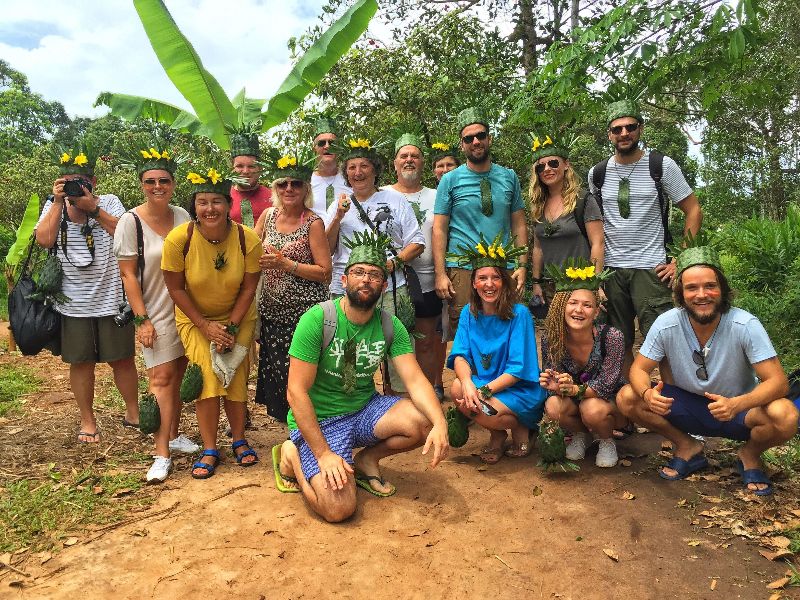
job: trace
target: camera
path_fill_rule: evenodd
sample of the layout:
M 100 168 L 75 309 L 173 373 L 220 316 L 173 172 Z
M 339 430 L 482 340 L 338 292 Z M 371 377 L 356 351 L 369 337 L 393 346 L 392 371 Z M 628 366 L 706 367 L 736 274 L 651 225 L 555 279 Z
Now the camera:
M 116 325 L 121 328 L 126 326 L 131 323 L 134 319 L 134 314 L 132 309 L 129 303 L 125 302 L 119 306 L 119 314 L 115 315 L 113 319 Z
M 69 180 L 64 183 L 63 190 L 65 196 L 77 198 L 83 196 L 84 194 L 82 187 L 87 189 L 91 193 L 93 188 L 90 181 L 84 178 L 81 177 Z

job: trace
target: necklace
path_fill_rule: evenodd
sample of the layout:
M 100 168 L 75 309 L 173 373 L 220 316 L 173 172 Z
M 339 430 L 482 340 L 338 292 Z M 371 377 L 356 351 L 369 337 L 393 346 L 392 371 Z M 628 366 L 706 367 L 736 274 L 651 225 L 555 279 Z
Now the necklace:
M 629 218 L 630 214 L 630 178 L 636 169 L 641 158 L 633 164 L 633 166 L 626 176 L 623 177 L 619 175 L 618 161 L 614 160 L 614 169 L 615 173 L 619 179 L 619 186 L 617 198 L 618 210 L 621 217 L 625 219 Z

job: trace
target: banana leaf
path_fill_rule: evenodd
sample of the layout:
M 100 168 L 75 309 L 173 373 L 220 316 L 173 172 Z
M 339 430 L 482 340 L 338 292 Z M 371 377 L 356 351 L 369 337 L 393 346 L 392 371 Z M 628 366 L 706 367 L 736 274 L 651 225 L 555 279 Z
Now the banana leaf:
M 15 241 L 9 249 L 4 261 L 12 268 L 17 266 L 23 258 L 30 242 L 31 236 L 34 230 L 39 217 L 39 194 L 33 193 L 30 197 L 22 220 L 17 230 Z
M 358 0 L 342 17 L 332 24 L 328 30 L 311 46 L 297 63 L 268 104 L 262 125 L 262 131 L 266 131 L 286 120 L 290 113 L 298 107 L 305 98 L 367 28 L 368 24 L 378 8 L 377 0 Z
M 254 121 L 261 118 L 261 111 L 266 101 L 265 99 L 259 99 L 247 98 L 245 94 L 244 87 L 231 101 L 239 116 L 238 120 L 240 125 Z
M 182 34 L 162 0 L 134 0 L 134 4 L 156 55 L 169 78 L 180 92 L 192 106 L 198 119 L 206 128 L 205 134 L 224 150 L 230 148 L 225 126 L 234 122 L 236 118 L 235 108 L 216 79 L 204 68 L 198 55 L 187 38 Z
M 111 113 L 129 121 L 133 121 L 139 118 L 146 118 L 167 124 L 179 131 L 196 135 L 204 135 L 205 128 L 196 116 L 173 105 L 145 97 L 107 92 L 102 92 L 95 102 L 94 106 L 105 105 L 111 109 Z

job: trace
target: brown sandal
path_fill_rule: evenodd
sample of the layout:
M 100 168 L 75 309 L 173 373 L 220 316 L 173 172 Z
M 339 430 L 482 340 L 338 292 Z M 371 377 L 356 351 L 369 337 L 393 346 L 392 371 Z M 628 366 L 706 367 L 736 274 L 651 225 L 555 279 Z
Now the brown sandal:
M 523 442 L 517 446 L 513 445 L 504 451 L 506 457 L 521 458 L 529 456 L 531 452 L 531 448 L 529 442 Z
M 503 455 L 504 451 L 504 447 L 489 447 L 487 446 L 482 449 L 480 453 L 480 460 L 487 464 L 495 464 L 499 462 Z

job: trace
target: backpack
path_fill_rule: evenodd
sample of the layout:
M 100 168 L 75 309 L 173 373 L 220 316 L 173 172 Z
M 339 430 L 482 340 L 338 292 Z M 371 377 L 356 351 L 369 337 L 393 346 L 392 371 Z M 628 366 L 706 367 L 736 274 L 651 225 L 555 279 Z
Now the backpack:
M 329 300 L 319 303 L 323 310 L 323 333 L 321 347 L 323 351 L 331 344 L 336 332 L 338 320 L 335 305 L 333 300 Z M 387 354 L 394 340 L 394 328 L 391 314 L 379 308 L 381 316 L 381 324 L 384 338 L 386 343 L 384 352 Z
M 596 199 L 599 207 L 601 205 L 600 201 L 595 195 L 588 191 L 577 199 L 575 208 L 573 212 L 576 223 L 582 235 L 588 244 L 589 240 L 586 229 L 585 216 L 585 208 L 587 200 L 590 196 Z
M 670 207 L 665 197 L 662 183 L 664 154 L 654 150 L 649 152 L 649 173 L 654 182 L 659 203 L 664 239 L 665 248 L 671 244 L 673 239 L 669 229 L 669 215 Z M 597 190 L 595 196 L 602 215 L 603 209 L 602 188 L 605 178 L 608 163 L 611 158 L 607 158 L 594 166 L 592 173 L 592 183 Z M 577 211 L 576 213 L 576 221 L 578 220 Z

